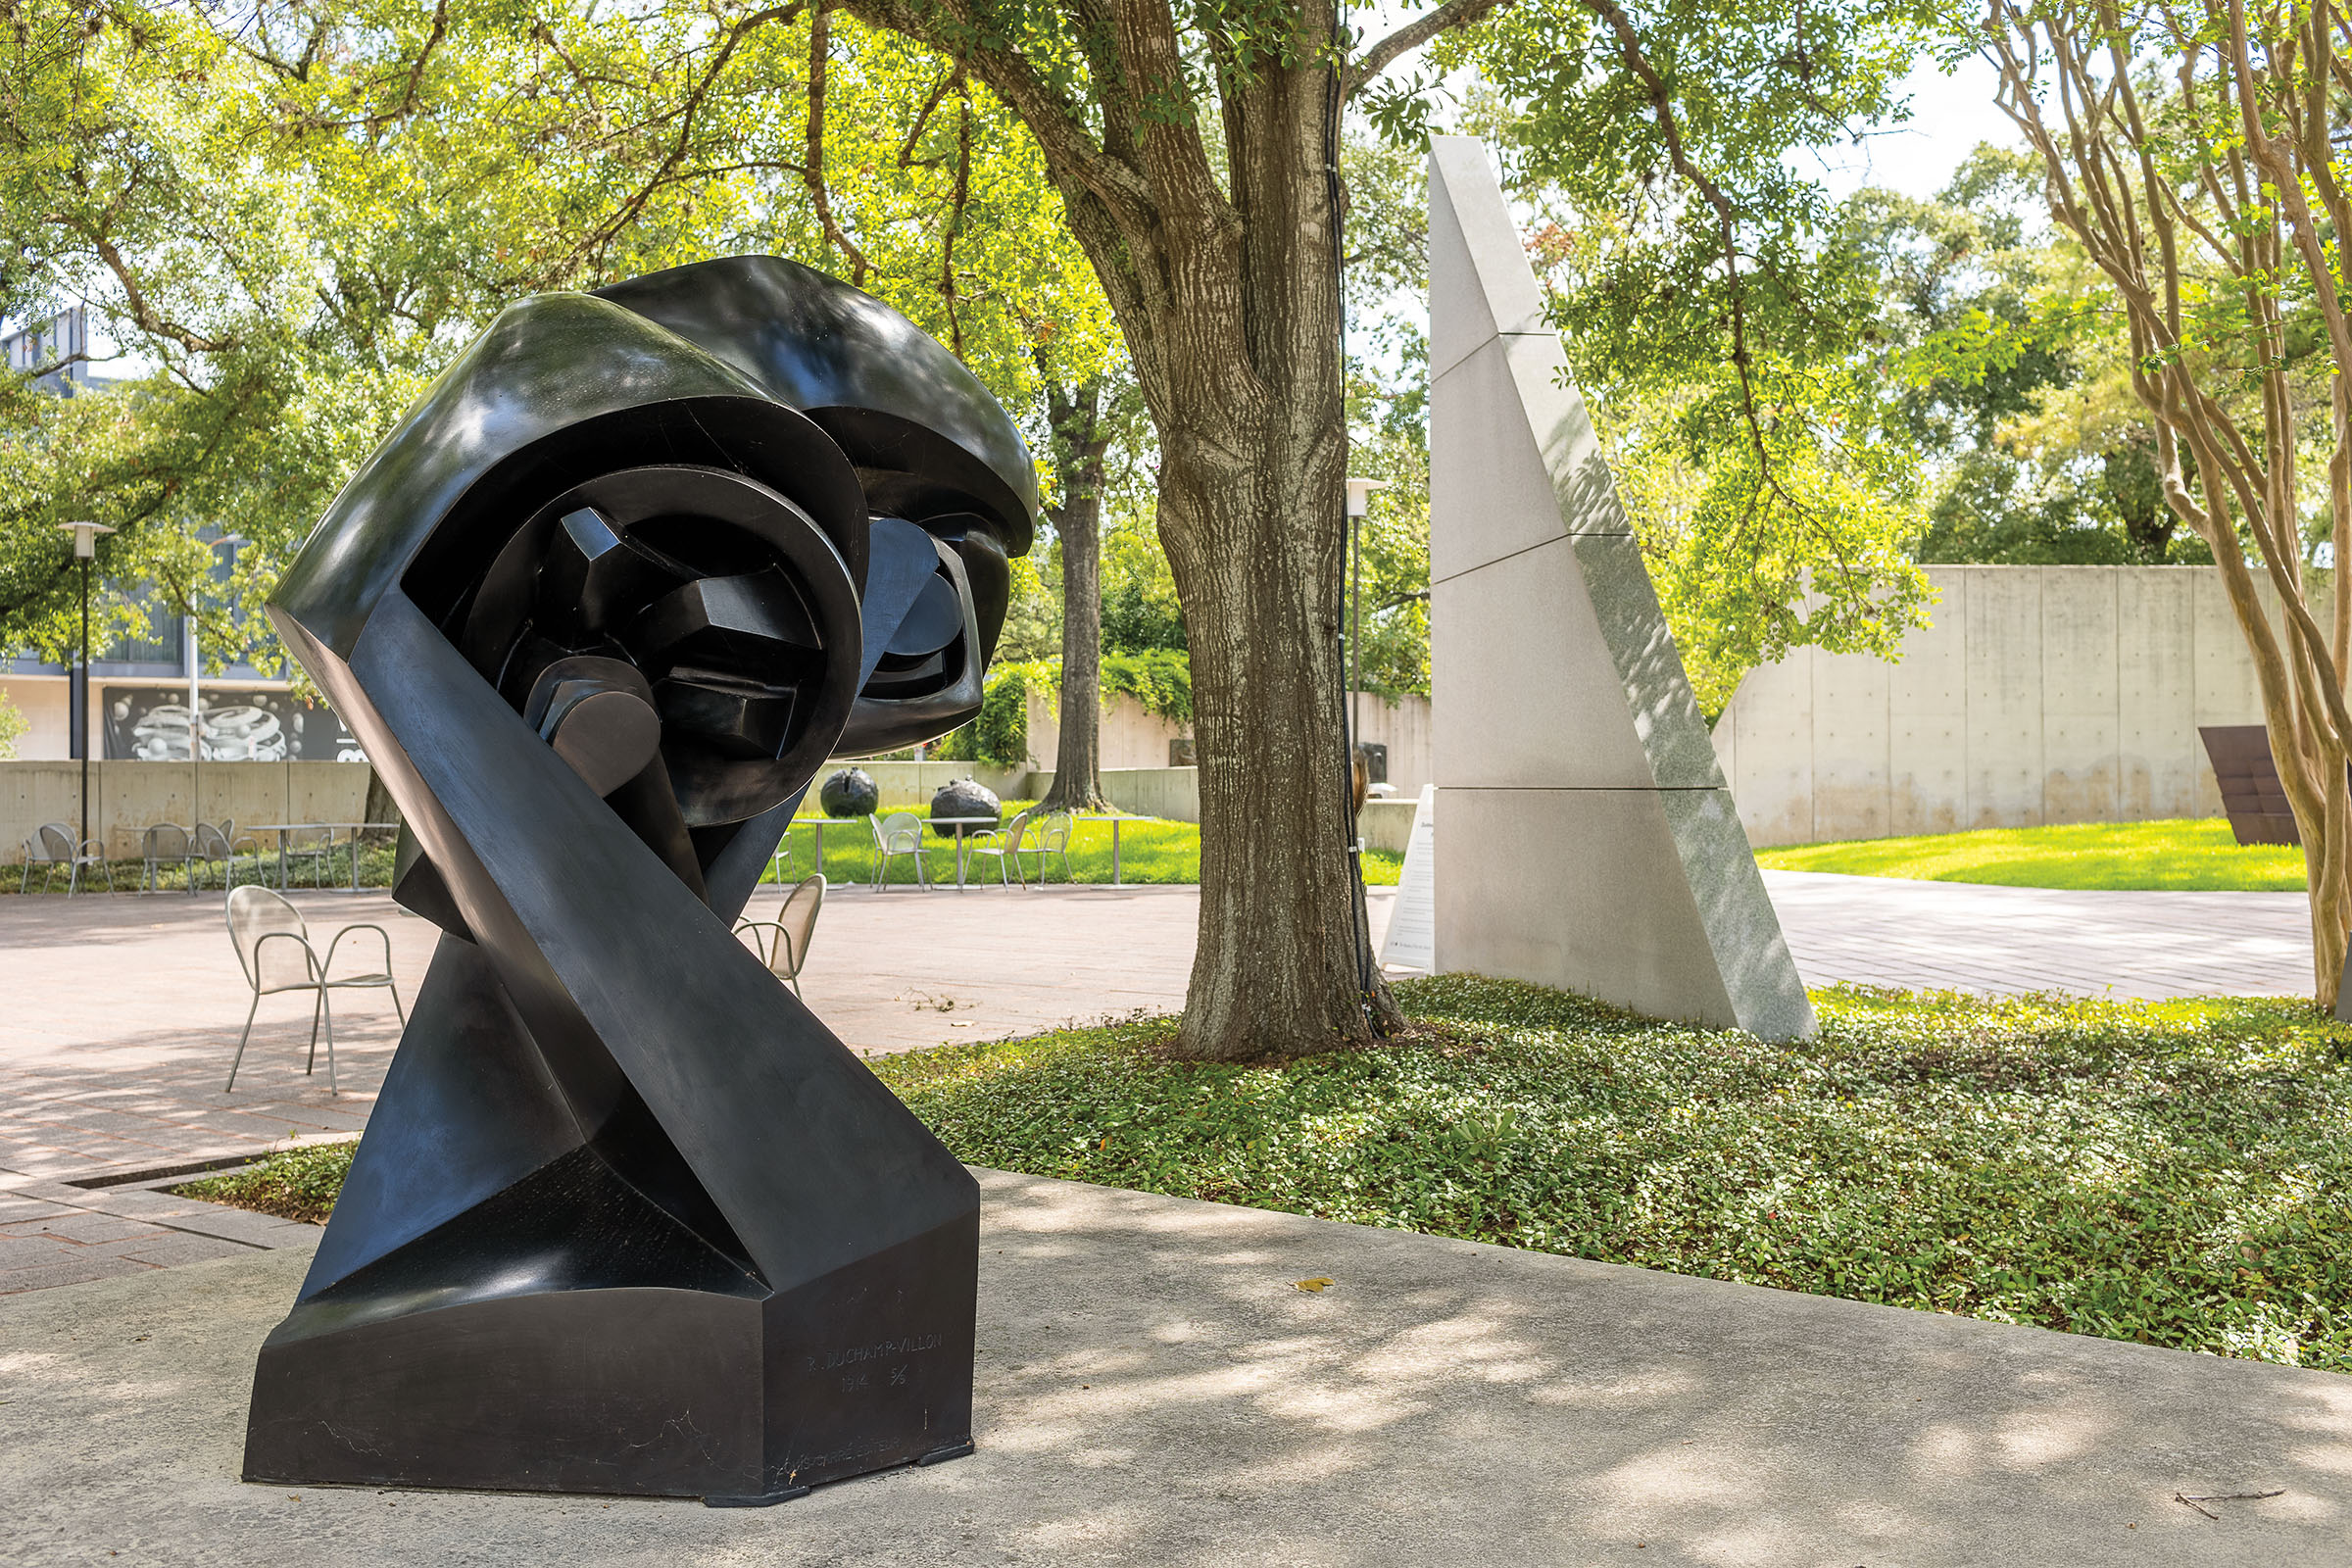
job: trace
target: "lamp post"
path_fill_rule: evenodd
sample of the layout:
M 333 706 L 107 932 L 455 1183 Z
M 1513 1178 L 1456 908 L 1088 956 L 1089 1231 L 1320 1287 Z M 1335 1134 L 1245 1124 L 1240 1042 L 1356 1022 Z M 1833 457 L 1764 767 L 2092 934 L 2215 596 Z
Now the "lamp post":
M 1361 575 L 1360 523 L 1367 512 L 1370 493 L 1391 487 L 1391 482 L 1367 477 L 1349 477 L 1345 480 L 1347 491 L 1346 510 L 1349 525 L 1349 548 L 1351 563 L 1348 695 L 1348 734 L 1350 778 L 1355 761 L 1355 748 L 1360 742 L 1360 579 Z
M 71 694 L 73 705 L 70 732 L 80 760 L 80 824 L 76 855 L 89 840 L 88 784 L 90 729 L 89 704 L 91 652 L 90 643 L 89 605 L 90 572 L 96 535 L 114 533 L 116 528 L 91 521 L 75 521 L 56 525 L 72 534 L 74 556 L 80 567 L 80 656 L 76 679 Z

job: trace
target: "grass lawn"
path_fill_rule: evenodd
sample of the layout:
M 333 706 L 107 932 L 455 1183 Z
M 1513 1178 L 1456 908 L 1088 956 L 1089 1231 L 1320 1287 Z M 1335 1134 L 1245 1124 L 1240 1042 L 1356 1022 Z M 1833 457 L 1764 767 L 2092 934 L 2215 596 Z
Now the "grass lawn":
M 1200 831 L 1198 824 L 1131 815 L 1119 824 L 1120 881 L 1143 884 L 1193 884 L 1199 882 Z M 875 857 L 871 830 L 862 816 L 825 824 L 823 870 L 831 883 L 870 882 Z M 1046 873 L 1048 882 L 1111 883 L 1111 824 L 1099 818 L 1081 818 L 1075 824 L 1068 856 L 1073 876 L 1065 874 L 1059 856 L 1053 858 Z M 795 880 L 814 870 L 815 819 L 797 818 L 787 837 L 793 854 L 784 879 Z M 932 881 L 953 883 L 956 866 L 955 841 L 926 833 L 925 862 Z M 1402 858 L 1375 851 L 1364 855 L 1364 874 L 1367 885 L 1396 885 Z M 996 883 L 1000 874 L 995 860 L 967 854 L 966 878 Z M 889 886 L 909 885 L 915 880 L 911 862 L 895 857 L 890 867 Z M 1005 822 L 1034 802 L 1005 801 L 1002 811 Z M 1023 861 L 1034 879 L 1037 861 L 1026 856 Z M 913 808 L 915 816 L 928 818 L 928 808 Z
M 1200 829 L 1196 824 L 1134 815 L 1122 818 L 1119 830 L 1120 881 L 1132 884 L 1193 884 L 1199 882 Z M 831 884 L 870 882 L 875 857 L 871 831 L 863 817 L 825 823 L 823 869 Z M 1112 880 L 1110 826 L 1105 820 L 1084 818 L 1076 824 L 1068 857 L 1074 876 L 1066 874 L 1057 856 L 1049 868 L 1048 881 L 1109 884 Z M 788 832 L 792 855 L 783 878 L 795 881 L 815 869 L 816 818 L 801 817 Z M 363 887 L 389 887 L 396 850 L 388 845 L 363 847 L 360 881 Z M 954 841 L 927 833 L 924 859 L 932 881 L 953 884 L 956 864 Z M 1398 881 L 1402 857 L 1370 850 L 1362 857 L 1366 885 L 1391 887 Z M 339 845 L 326 869 L 327 886 L 350 886 L 349 850 Z M 115 886 L 127 890 L 140 887 L 142 861 L 113 862 Z M 967 854 L 966 881 L 998 881 L 996 862 Z M 911 885 L 916 878 L 910 861 L 893 858 L 890 885 Z M 204 886 L 218 892 L 220 872 L 209 867 L 203 874 Z M 185 879 L 174 869 L 163 878 L 166 887 L 185 889 Z M 1004 820 L 1032 802 L 1005 802 Z M 266 875 L 276 876 L 274 853 L 264 854 Z M 251 858 L 240 861 L 240 879 L 252 881 Z M 15 893 L 18 880 L 0 877 L 0 891 Z M 296 887 L 309 887 L 312 879 L 297 868 Z M 52 890 L 62 897 L 67 883 L 61 874 Z M 1025 856 L 1025 864 L 1034 879 L 1037 860 Z M 773 861 L 762 881 L 778 879 Z M 928 808 L 912 808 L 915 816 L 928 817 Z M 37 893 L 41 878 L 36 871 L 31 886 Z
M 2236 846 L 2226 819 L 2174 819 L 2118 824 L 2086 824 L 1993 830 L 1776 848 L 1757 852 L 1759 864 L 1780 869 L 2058 889 L 2149 890 L 2304 891 L 2306 871 L 2299 847 Z
M 1490 1242 L 1677 1272 L 2352 1372 L 2352 1032 L 2292 1002 L 2220 999 L 2160 1004 L 1930 996 L 1839 989 L 1815 994 L 1824 1028 L 1816 1042 L 1787 1045 L 1642 1020 L 1557 992 L 1471 977 L 1443 977 L 1398 988 L 1416 1029 L 1403 1042 L 1274 1067 L 1175 1063 L 1160 1051 L 1175 1023 L 1161 1019 L 879 1058 L 870 1065 L 964 1160 L 1011 1170 Z M 261 1175 L 209 1179 L 177 1190 L 229 1202 L 332 1191 L 348 1149 L 280 1155 Z

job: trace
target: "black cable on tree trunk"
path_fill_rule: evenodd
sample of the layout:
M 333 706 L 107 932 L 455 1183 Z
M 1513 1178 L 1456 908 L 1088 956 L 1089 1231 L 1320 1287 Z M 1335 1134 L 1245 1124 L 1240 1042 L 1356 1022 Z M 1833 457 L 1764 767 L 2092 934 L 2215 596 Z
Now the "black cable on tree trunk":
M 1333 266 L 1342 401 L 1339 431 L 1343 454 L 1343 514 L 1348 526 L 1348 552 L 1343 555 L 1343 574 L 1348 555 L 1356 552 L 1356 521 L 1347 510 L 1345 484 L 1349 441 L 1346 416 L 1347 335 L 1342 190 L 1339 167 L 1343 101 L 1341 87 L 1344 53 L 1343 0 L 1332 0 L 1329 74 L 1326 93 L 1325 155 L 1326 195 Z M 1343 833 L 1349 867 L 1352 932 L 1355 949 L 1359 1002 L 1366 1023 L 1376 1037 L 1387 1037 L 1386 1022 L 1374 1000 L 1379 977 L 1369 932 L 1367 901 L 1362 871 L 1359 829 L 1352 798 L 1356 744 L 1351 694 L 1343 690 L 1340 699 L 1344 748 L 1341 760 Z M 1361 631 L 1350 638 L 1343 616 L 1340 628 L 1343 676 Z M 1345 598 L 1345 580 L 1339 585 Z

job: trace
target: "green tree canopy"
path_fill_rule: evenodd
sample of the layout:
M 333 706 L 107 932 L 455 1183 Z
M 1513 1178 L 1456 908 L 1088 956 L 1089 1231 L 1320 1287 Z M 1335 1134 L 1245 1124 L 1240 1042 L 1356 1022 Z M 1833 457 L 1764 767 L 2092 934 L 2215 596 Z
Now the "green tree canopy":
M 0 396 L 0 642 L 65 643 L 71 595 L 57 521 L 85 516 L 116 525 L 98 564 L 116 582 L 154 581 L 174 610 L 208 555 L 194 534 L 208 522 L 244 534 L 235 589 L 248 605 L 264 595 L 334 490 L 455 352 L 513 298 L 549 288 L 583 287 L 714 254 L 768 250 L 855 278 L 956 349 L 1015 412 L 1029 413 L 1043 373 L 1091 373 L 1116 353 L 1106 308 L 1065 227 L 1033 139 L 984 88 L 928 50 L 802 6 L 577 8 L 454 0 L 418 7 L 317 0 L 227 10 L 195 4 L 118 7 L 25 0 L 0 102 L 0 209 L 24 253 L 0 277 L 0 311 L 18 320 L 85 302 L 147 368 L 115 389 L 60 400 L 13 377 Z M 226 649 L 239 634 L 222 605 L 208 605 L 207 646 Z

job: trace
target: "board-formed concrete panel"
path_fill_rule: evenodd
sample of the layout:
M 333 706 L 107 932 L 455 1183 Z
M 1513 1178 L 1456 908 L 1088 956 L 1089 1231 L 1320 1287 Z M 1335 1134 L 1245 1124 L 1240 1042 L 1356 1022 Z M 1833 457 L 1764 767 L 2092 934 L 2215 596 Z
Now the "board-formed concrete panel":
M 1877 824 L 1875 833 L 1884 834 L 1892 813 L 1886 762 L 1888 752 L 1888 666 L 1877 661 L 1858 662 L 1829 659 L 1809 659 L 1804 662 L 1811 677 L 1814 752 L 1812 793 L 1818 806 L 1839 815 Z
M 2116 572 L 2118 680 L 2118 820 L 2134 820 L 2192 815 L 2197 811 L 2197 782 L 2206 764 L 2196 736 L 2195 702 L 2193 577 L 2184 570 Z
M 1714 728 L 1716 751 L 1729 766 L 1750 843 L 1772 845 L 2024 825 L 2218 814 L 2219 803 L 2196 725 L 2260 723 L 2263 715 L 2251 659 L 2214 569 L 2196 566 L 2003 566 L 1936 564 L 1926 568 L 1936 593 L 1931 625 L 1911 631 L 1891 666 L 1869 655 L 1795 649 L 1781 662 L 1751 670 Z M 1881 816 L 1870 780 L 1883 769 L 1889 808 Z
M 1544 325 L 1538 285 L 1482 145 L 1468 137 L 1434 139 L 1430 165 L 1432 314 L 1432 663 L 1438 785 L 1445 798 L 1436 834 L 1437 962 L 1442 969 L 1478 971 L 1571 989 L 1647 1013 L 1781 1038 L 1810 1034 L 1814 1019 L 1583 400 L 1571 385 L 1556 335 Z
M 2118 731 L 2118 577 L 2098 567 L 2049 567 L 2042 570 L 2043 815 L 2047 824 L 2113 821 L 2119 805 Z
M 1982 568 L 1964 568 L 1972 578 L 1966 642 L 1968 772 L 1967 825 L 1975 829 L 2022 823 L 2036 825 L 2042 820 L 2042 681 L 2040 574 L 1989 575 Z

